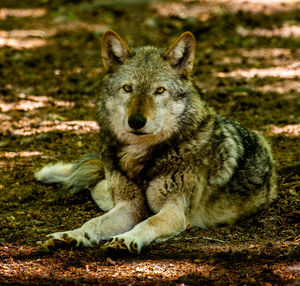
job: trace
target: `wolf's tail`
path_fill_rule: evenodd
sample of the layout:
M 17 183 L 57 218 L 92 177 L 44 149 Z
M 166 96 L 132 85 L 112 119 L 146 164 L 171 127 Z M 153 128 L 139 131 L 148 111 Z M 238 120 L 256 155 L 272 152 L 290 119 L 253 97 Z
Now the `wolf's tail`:
M 55 183 L 63 184 L 66 188 L 70 189 L 70 193 L 75 193 L 83 189 L 88 189 L 94 186 L 99 182 L 104 179 L 104 170 L 102 162 L 99 153 L 91 153 L 83 156 L 77 161 L 71 164 L 57 163 L 52 165 L 48 165 L 44 167 L 39 171 L 35 173 L 36 179 L 41 182 L 47 184 L 57 184 Z

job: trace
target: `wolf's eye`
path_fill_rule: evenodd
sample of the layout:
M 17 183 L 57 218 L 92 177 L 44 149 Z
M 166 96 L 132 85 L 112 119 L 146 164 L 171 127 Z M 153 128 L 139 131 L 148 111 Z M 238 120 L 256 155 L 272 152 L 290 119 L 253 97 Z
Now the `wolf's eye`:
M 132 87 L 129 85 L 125 84 L 123 87 L 124 91 L 129 92 L 133 91 L 132 90 Z
M 163 87 L 158 87 L 156 90 L 156 94 L 162 94 L 165 90 L 165 88 Z

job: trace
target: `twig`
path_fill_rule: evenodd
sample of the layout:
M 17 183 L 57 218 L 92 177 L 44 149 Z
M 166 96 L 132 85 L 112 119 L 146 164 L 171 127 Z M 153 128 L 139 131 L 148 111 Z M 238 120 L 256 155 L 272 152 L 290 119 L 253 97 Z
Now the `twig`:
M 187 240 L 200 239 L 213 241 L 222 243 L 226 243 L 227 242 L 219 239 L 207 237 L 187 237 L 183 239 Z

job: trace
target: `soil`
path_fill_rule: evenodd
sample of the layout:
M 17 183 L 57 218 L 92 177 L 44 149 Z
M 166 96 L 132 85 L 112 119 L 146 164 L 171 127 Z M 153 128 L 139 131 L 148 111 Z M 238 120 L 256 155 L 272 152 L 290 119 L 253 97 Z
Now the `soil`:
M 209 1 L 158 2 L 130 0 L 119 1 L 15 0 L 2 0 L 0 6 L 0 251 L 0 284 L 51 285 L 111 284 L 120 285 L 300 285 L 299 241 L 300 137 L 300 22 L 300 1 Z M 108 27 L 118 31 L 130 45 L 152 45 L 166 46 L 172 43 L 181 32 L 191 30 L 197 39 L 197 49 L 194 78 L 200 93 L 219 113 L 241 122 L 246 126 L 263 134 L 272 144 L 274 157 L 277 162 L 279 191 L 278 200 L 262 212 L 237 224 L 207 230 L 190 228 L 178 236 L 161 243 L 154 243 L 144 248 L 139 256 L 106 252 L 100 247 L 84 249 L 61 249 L 48 253 L 41 250 L 37 243 L 44 240 L 48 233 L 78 227 L 87 220 L 102 214 L 86 191 L 73 196 L 59 186 L 45 186 L 35 181 L 33 173 L 44 165 L 54 161 L 72 161 L 81 155 L 97 149 L 99 128 L 95 122 L 95 109 L 103 72 L 101 61 L 101 36 Z

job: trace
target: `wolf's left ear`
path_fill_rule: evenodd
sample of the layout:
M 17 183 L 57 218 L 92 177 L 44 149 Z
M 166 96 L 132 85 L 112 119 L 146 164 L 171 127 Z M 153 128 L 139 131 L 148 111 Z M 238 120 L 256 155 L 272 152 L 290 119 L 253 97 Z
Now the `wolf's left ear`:
M 102 40 L 102 58 L 103 64 L 106 68 L 110 68 L 115 65 L 122 64 L 125 60 L 127 58 L 130 56 L 131 52 L 128 46 L 124 40 L 115 32 L 113 30 L 109 30 L 104 33 Z
M 186 32 L 177 38 L 177 40 L 171 46 L 167 51 L 165 54 L 165 58 L 169 61 L 170 65 L 174 67 L 178 72 L 179 74 L 187 76 L 192 69 L 193 68 L 193 64 L 195 52 L 195 39 L 192 33 L 190 32 Z

